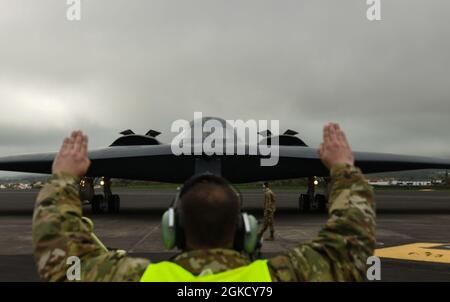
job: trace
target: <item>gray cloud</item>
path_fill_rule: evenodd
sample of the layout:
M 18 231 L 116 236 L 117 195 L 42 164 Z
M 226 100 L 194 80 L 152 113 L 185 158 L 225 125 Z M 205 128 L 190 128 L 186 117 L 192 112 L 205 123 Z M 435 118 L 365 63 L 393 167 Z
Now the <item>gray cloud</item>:
M 439 156 L 450 156 L 450 23 L 446 13 L 450 10 L 449 1 L 382 1 L 382 22 L 370 22 L 365 19 L 366 1 L 292 1 L 238 0 L 83 1 L 81 22 L 69 22 L 65 19 L 66 1 L 48 0 L 0 0 L 0 40 L 4 41 L 0 50 L 0 155 L 55 150 L 64 134 L 75 128 L 85 129 L 90 136 L 93 147 L 107 146 L 116 136 L 118 131 L 129 128 L 144 133 L 150 128 L 164 130 L 163 139 L 168 140 L 174 135 L 169 133 L 171 121 L 178 118 L 192 119 L 195 110 L 230 119 L 280 119 L 282 128 L 297 129 L 306 141 L 316 146 L 320 141 L 322 124 L 331 120 L 342 123 L 356 149 L 365 150 Z

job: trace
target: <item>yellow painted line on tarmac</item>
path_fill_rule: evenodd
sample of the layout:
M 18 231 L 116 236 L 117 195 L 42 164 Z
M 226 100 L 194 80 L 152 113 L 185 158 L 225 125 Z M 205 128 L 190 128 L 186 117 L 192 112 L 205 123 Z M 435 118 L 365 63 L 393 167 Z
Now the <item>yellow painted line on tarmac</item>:
M 412 244 L 409 244 L 391 247 L 376 249 L 375 255 L 381 258 L 385 258 L 407 260 L 428 262 L 445 263 L 450 263 L 450 243 L 416 243 Z

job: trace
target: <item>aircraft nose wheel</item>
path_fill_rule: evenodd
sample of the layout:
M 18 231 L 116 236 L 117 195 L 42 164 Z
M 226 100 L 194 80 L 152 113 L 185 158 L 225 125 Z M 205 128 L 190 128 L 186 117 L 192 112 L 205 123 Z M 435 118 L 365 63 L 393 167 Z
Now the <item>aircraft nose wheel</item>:
M 94 196 L 91 203 L 92 211 L 95 214 L 99 214 L 105 212 L 107 208 L 107 204 L 105 199 L 103 195 L 94 195 Z
M 92 200 L 91 205 L 93 214 L 101 214 L 107 211 L 110 213 L 118 213 L 120 210 L 120 199 L 119 195 L 114 194 L 107 198 L 106 199 L 104 195 L 95 195 Z
M 320 213 L 326 213 L 327 211 L 327 200 L 325 195 L 320 194 L 316 194 L 312 201 L 310 195 L 306 194 L 301 194 L 298 201 L 299 211 L 302 213 L 306 213 L 312 211 L 316 211 Z
M 299 211 L 303 213 L 305 213 L 309 212 L 311 207 L 311 203 L 309 195 L 305 194 L 301 194 L 299 198 L 298 204 L 299 206 Z
M 115 194 L 113 196 L 112 194 L 108 201 L 108 212 L 111 213 L 118 213 L 120 210 L 120 199 L 119 195 Z
M 317 205 L 317 211 L 320 213 L 326 213 L 327 211 L 327 200 L 325 196 L 326 195 L 318 194 L 315 197 L 315 201 Z

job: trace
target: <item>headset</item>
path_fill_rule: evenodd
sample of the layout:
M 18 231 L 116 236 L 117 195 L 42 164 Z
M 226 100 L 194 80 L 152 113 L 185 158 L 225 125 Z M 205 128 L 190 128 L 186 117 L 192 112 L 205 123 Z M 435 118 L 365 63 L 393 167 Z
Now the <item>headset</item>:
M 182 250 L 185 248 L 185 235 L 182 218 L 178 209 L 178 205 L 180 202 L 180 198 L 186 191 L 186 187 L 182 186 L 178 191 L 170 208 L 164 212 L 161 221 L 162 238 L 165 248 L 170 250 L 176 247 Z M 244 251 L 251 255 L 257 249 L 260 244 L 258 236 L 258 224 L 256 219 L 254 216 L 241 211 L 238 215 L 236 230 L 234 238 L 234 244 L 233 248 L 239 252 Z M 203 180 L 211 180 L 213 176 L 209 173 L 204 173 L 193 177 L 188 181 L 191 185 L 191 187 Z M 233 186 L 224 179 L 224 183 L 228 184 L 238 196 L 241 207 L 242 205 L 242 199 Z

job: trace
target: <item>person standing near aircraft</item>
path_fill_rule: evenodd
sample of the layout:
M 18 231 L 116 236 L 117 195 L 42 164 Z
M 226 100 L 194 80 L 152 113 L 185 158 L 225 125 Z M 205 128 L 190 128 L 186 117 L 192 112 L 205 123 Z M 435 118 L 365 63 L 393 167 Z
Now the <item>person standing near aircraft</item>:
M 66 138 L 53 164 L 53 176 L 38 195 L 33 217 L 32 234 L 35 260 L 40 277 L 47 281 L 66 281 L 67 259 L 74 256 L 80 258 L 81 272 L 81 281 L 288 281 L 361 281 L 365 279 L 367 258 L 373 255 L 375 244 L 375 204 L 373 191 L 359 169 L 354 166 L 353 155 L 344 133 L 337 124 L 327 124 L 324 129 L 324 140 L 319 151 L 322 162 L 331 172 L 329 219 L 316 238 L 309 242 L 303 243 L 271 259 L 252 261 L 234 248 L 234 243 L 240 239 L 235 236 L 237 217 L 241 217 L 239 196 L 225 179 L 214 175 L 196 177 L 186 182 L 177 198 L 177 211 L 181 218 L 185 243 L 181 253 L 166 262 L 152 263 L 146 259 L 132 257 L 116 251 L 108 251 L 92 236 L 91 229 L 82 218 L 82 209 L 76 185 L 78 181 L 88 170 L 90 163 L 87 153 L 88 138 L 80 132 L 73 132 L 70 138 Z
M 270 230 L 270 237 L 264 239 L 270 241 L 274 241 L 274 214 L 276 210 L 276 204 L 275 195 L 271 190 L 268 182 L 264 182 L 263 186 L 264 196 L 264 211 L 263 226 L 259 233 L 259 238 L 263 238 L 262 237 L 265 231 L 269 228 Z

